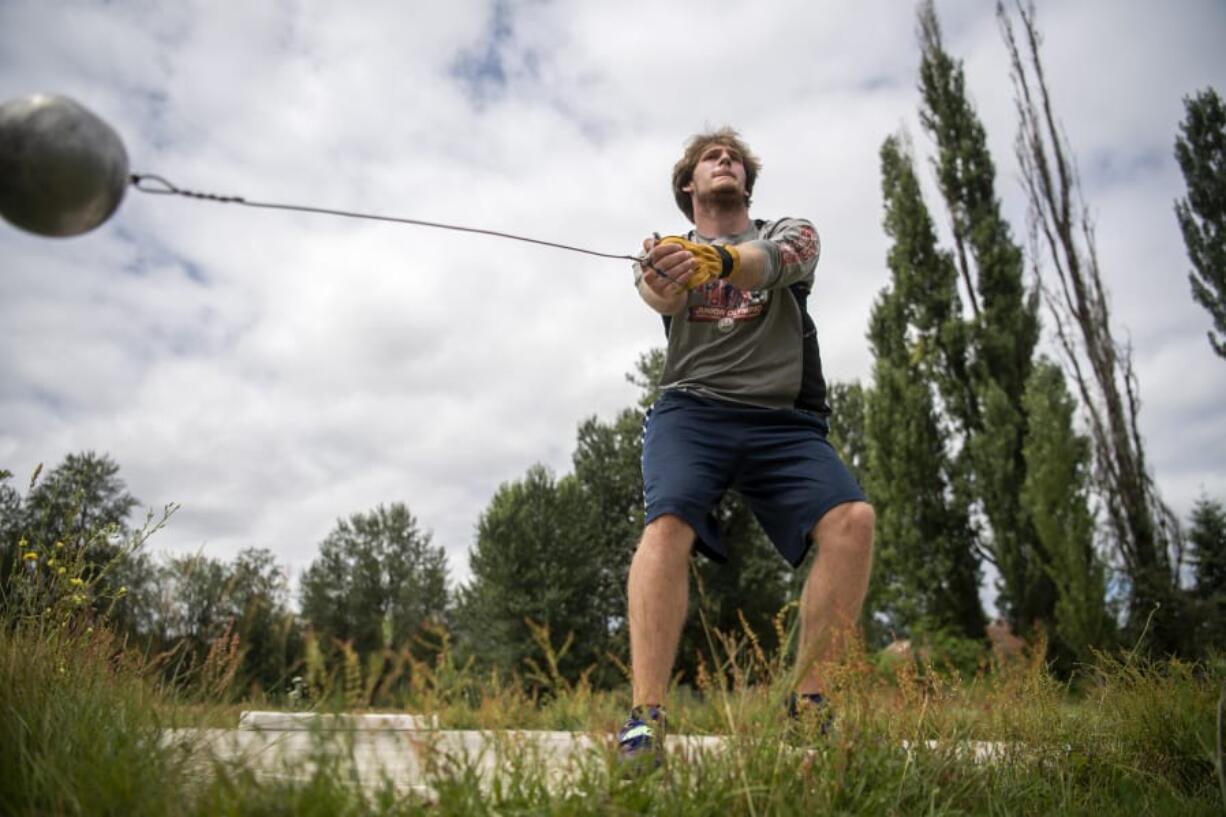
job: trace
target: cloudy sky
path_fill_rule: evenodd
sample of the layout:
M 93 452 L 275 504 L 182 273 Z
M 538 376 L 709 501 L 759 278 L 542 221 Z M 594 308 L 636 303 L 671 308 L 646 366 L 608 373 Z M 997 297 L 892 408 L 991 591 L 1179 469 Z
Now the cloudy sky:
M 183 188 L 477 226 L 618 253 L 635 253 L 643 235 L 686 227 L 669 194 L 668 175 L 686 136 L 708 126 L 734 124 L 764 161 L 753 214 L 810 217 L 824 236 L 814 311 L 830 378 L 868 380 L 871 363 L 864 336 L 873 296 L 887 282 L 877 152 L 885 136 L 905 128 L 922 163 L 931 146 L 917 124 L 915 8 L 908 0 L 757 2 L 484 2 L 207 2 L 0 0 L 0 101 L 42 90 L 70 95 L 114 125 L 126 144 L 134 171 L 165 175 Z M 246 546 L 267 547 L 298 574 L 340 516 L 403 500 L 448 553 L 454 579 L 465 578 L 476 519 L 498 486 L 540 461 L 565 474 L 579 423 L 593 414 L 608 419 L 637 396 L 622 375 L 662 337 L 659 319 L 636 300 L 628 263 L 450 232 L 219 205 L 131 192 L 110 222 L 82 237 L 51 240 L 0 223 L 0 464 L 21 488 L 38 462 L 51 467 L 72 451 L 108 452 L 144 506 L 183 506 L 151 548 L 229 558 Z M 1213 356 L 1204 337 L 1211 321 L 1188 293 L 1187 262 L 1171 205 L 1185 188 L 1171 152 L 1185 95 L 1210 85 L 1226 91 L 1226 5 L 1219 0 L 1066 0 L 1039 4 L 1046 65 L 1058 111 L 1076 153 L 1119 334 L 1131 340 L 1143 398 L 1142 425 L 1159 486 L 1182 517 L 1201 493 L 1226 498 L 1226 363 Z M 1005 209 L 1022 237 L 1025 212 L 1012 148 L 1016 126 L 1006 56 L 990 2 L 937 0 L 948 50 L 965 61 L 970 91 L 989 132 Z

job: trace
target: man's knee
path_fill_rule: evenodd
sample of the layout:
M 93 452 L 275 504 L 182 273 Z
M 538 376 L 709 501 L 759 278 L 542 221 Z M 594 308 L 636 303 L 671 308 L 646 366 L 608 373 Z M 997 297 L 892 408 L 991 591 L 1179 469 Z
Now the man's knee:
M 683 550 L 687 553 L 692 546 L 695 538 L 695 533 L 692 527 L 680 517 L 673 514 L 662 514 L 646 525 L 643 535 L 639 543 L 639 549 L 650 548 L 655 549 L 662 548 L 668 550 Z
M 875 526 L 875 513 L 871 505 L 862 501 L 843 503 L 832 509 L 819 521 L 814 530 L 815 538 L 819 548 L 836 550 L 848 553 L 871 552 Z

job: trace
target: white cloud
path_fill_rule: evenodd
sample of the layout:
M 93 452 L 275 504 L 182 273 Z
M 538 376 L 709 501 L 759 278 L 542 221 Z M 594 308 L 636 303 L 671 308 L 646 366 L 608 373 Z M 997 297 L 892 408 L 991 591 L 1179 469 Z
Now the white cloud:
M 616 253 L 634 253 L 643 234 L 683 228 L 668 189 L 668 174 L 687 134 L 708 125 L 735 124 L 764 159 L 755 214 L 809 216 L 822 231 L 824 252 L 814 302 L 827 372 L 836 379 L 867 378 L 870 360 L 863 334 L 873 297 L 886 280 L 877 152 L 884 136 L 906 126 L 921 157 L 930 149 L 918 125 L 914 7 L 893 2 L 532 3 L 362 4 L 64 3 L 12 0 L 0 5 L 0 100 L 49 89 L 79 98 L 122 132 L 136 170 L 162 173 L 185 188 L 485 227 Z M 566 471 L 578 423 L 592 414 L 609 417 L 637 396 L 621 375 L 662 336 L 659 320 L 636 301 L 627 264 L 479 236 L 131 194 L 112 222 L 85 237 L 51 242 L 0 225 L 0 464 L 22 474 L 83 448 L 110 452 L 134 494 L 149 505 L 184 504 L 155 547 L 229 557 L 245 546 L 267 546 L 300 571 L 338 517 L 403 500 L 451 554 L 453 572 L 465 576 L 474 523 L 495 489 L 537 461 Z M 1226 370 L 1203 343 L 1207 321 L 1186 290 L 1186 261 L 1170 208 L 1183 186 L 1170 152 L 1184 94 L 1208 84 L 1226 87 L 1226 63 L 1216 41 L 1225 13 L 1209 0 L 1160 16 L 1147 4 L 1083 0 L 1040 7 L 1049 78 L 1084 174 L 1118 320 L 1135 342 L 1146 432 L 1159 481 L 1182 514 L 1200 490 L 1226 496 L 1220 447 Z M 1014 116 L 1006 59 L 989 3 L 938 2 L 949 50 L 965 58 L 971 91 L 989 129 L 1001 196 L 1020 233 L 1024 210 L 1012 154 Z

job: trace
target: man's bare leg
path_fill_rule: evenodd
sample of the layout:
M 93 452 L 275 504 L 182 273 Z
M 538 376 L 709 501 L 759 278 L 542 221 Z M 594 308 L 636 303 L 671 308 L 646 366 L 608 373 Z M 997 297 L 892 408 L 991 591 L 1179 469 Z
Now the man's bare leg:
M 648 524 L 631 563 L 628 584 L 628 607 L 630 636 L 633 706 L 663 705 L 688 606 L 688 563 L 695 536 L 693 529 L 678 517 L 666 514 Z
M 799 680 L 796 691 L 801 694 L 824 692 L 825 668 L 842 658 L 855 631 L 866 593 L 871 568 L 875 517 L 871 506 L 864 502 L 852 502 L 837 506 L 824 515 L 815 527 L 813 534 L 818 551 L 801 595 L 799 658 Z

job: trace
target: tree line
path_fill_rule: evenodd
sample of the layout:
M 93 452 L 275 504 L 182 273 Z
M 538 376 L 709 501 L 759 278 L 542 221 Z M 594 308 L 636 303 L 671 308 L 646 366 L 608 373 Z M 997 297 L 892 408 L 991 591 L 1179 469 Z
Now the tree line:
M 998 23 L 1008 52 L 1019 126 L 1015 147 L 1028 207 L 1028 246 L 1024 248 L 1002 214 L 985 129 L 967 93 L 962 62 L 947 52 L 933 3 L 919 5 L 921 124 L 932 145 L 930 164 L 950 230 L 950 246 L 941 246 L 917 176 L 915 151 L 905 131 L 886 138 L 880 153 L 890 283 L 874 302 L 868 335 L 875 359 L 872 382 L 842 421 L 862 424 L 864 480 L 878 509 L 880 557 L 871 603 L 888 620 L 976 637 L 984 625 L 978 590 L 985 564 L 996 572 L 997 607 L 1017 633 L 1045 636 L 1054 666 L 1065 669 L 1119 643 L 1140 644 L 1160 654 L 1189 653 L 1203 634 L 1204 609 L 1185 592 L 1185 534 L 1154 483 L 1139 428 L 1140 394 L 1129 347 L 1118 341 L 1095 245 L 1095 233 L 1067 141 L 1053 110 L 1033 5 L 997 6 Z M 1188 115 L 1174 149 L 1191 194 L 1175 208 L 1194 266 L 1193 295 L 1208 308 L 1221 293 L 1226 152 L 1220 101 L 1212 89 L 1185 100 Z M 1045 317 L 1056 341 L 1056 360 L 1037 351 Z M 1198 504 L 1194 527 L 1212 503 Z
M 1125 646 L 1193 658 L 1226 646 L 1226 507 L 1202 496 L 1184 526 L 1166 506 L 1149 469 L 1138 424 L 1140 396 L 1129 348 L 1118 340 L 1070 148 L 1052 111 L 1033 6 L 997 7 L 1020 119 L 1016 146 L 1032 229 L 1016 231 L 1003 215 L 986 130 L 967 91 L 962 62 L 946 50 L 933 4 L 927 0 L 918 9 L 920 122 L 931 147 L 927 158 L 951 239 L 943 246 L 937 218 L 924 197 L 918 150 L 905 130 L 886 137 L 879 154 L 889 280 L 873 304 L 866 336 L 874 358 L 871 383 L 831 383 L 832 438 L 877 508 L 877 558 L 862 628 L 871 649 L 900 636 L 981 652 L 988 617 L 980 593 L 990 569 L 996 610 L 1018 634 L 1045 642 L 1052 669 L 1066 675 L 1095 652 Z M 477 521 L 467 583 L 452 584 L 443 551 L 402 500 L 343 517 L 322 540 L 293 597 L 286 572 L 268 549 L 250 548 L 227 562 L 198 554 L 153 560 L 141 547 L 130 517 L 137 505 L 107 454 L 73 453 L 23 494 L 0 480 L 0 605 L 13 603 L 13 577 L 24 571 L 56 571 L 55 553 L 74 553 L 99 575 L 114 625 L 161 660 L 168 674 L 196 672 L 221 642 L 239 651 L 245 683 L 270 692 L 286 691 L 311 650 L 367 656 L 400 649 L 428 656 L 442 632 L 460 658 L 505 675 L 522 674 L 540 659 L 545 637 L 562 676 L 608 687 L 622 683 L 627 654 L 625 576 L 642 527 L 641 429 L 656 392 L 663 356 L 658 349 L 641 356 L 628 378 L 641 390 L 638 401 L 607 421 L 592 416 L 578 427 L 569 473 L 559 475 L 538 464 L 499 488 Z M 716 510 L 732 554 L 727 566 L 694 560 L 691 605 L 676 670 L 690 682 L 720 659 L 711 632 L 749 633 L 764 650 L 784 647 L 799 576 L 777 558 L 746 505 L 733 493 Z M 1192 294 L 1226 333 L 1226 115 L 1214 89 L 1189 97 L 1174 149 L 1189 191 L 1174 209 L 1192 264 Z M 1044 330 L 1055 336 L 1055 358 L 1039 351 Z M 1210 332 L 1209 343 L 1223 357 L 1223 341 Z
M 80 554 L 99 581 L 93 602 L 134 645 L 161 657 L 166 676 L 192 680 L 219 645 L 231 645 L 241 656 L 242 687 L 248 692 L 286 693 L 304 670 L 309 639 L 328 657 L 339 659 L 347 651 L 364 657 L 402 649 L 428 659 L 442 630 L 460 659 L 511 678 L 543 659 L 540 635 L 548 634 L 561 676 L 607 687 L 619 685 L 628 657 L 624 584 L 633 550 L 642 527 L 641 428 L 664 359 L 659 349 L 641 357 L 634 379 L 644 387 L 643 399 L 608 422 L 589 417 L 578 429 L 572 472 L 559 477 L 540 464 L 499 488 L 481 515 L 469 557 L 471 579 L 458 587 L 450 581 L 445 553 L 401 501 L 339 519 L 300 578 L 295 600 L 286 570 L 267 549 L 249 547 L 229 562 L 198 554 L 153 558 L 142 548 L 124 552 L 125 544 L 138 538 L 130 517 L 140 502 L 128 492 L 117 465 L 107 454 L 72 453 L 22 495 L 13 487 L 10 473 L 0 484 L 0 539 L 3 555 L 0 606 L 12 606 L 20 572 L 58 569 L 44 554 Z M 776 557 L 743 502 L 732 496 L 718 509 L 727 533 L 737 545 L 732 561 L 722 569 L 696 561 L 695 617 L 686 631 L 680 673 L 690 679 L 716 659 L 703 627 L 760 633 L 766 649 L 777 645 L 775 619 L 792 592 L 790 570 Z M 41 558 L 26 563 L 21 557 L 36 550 Z

